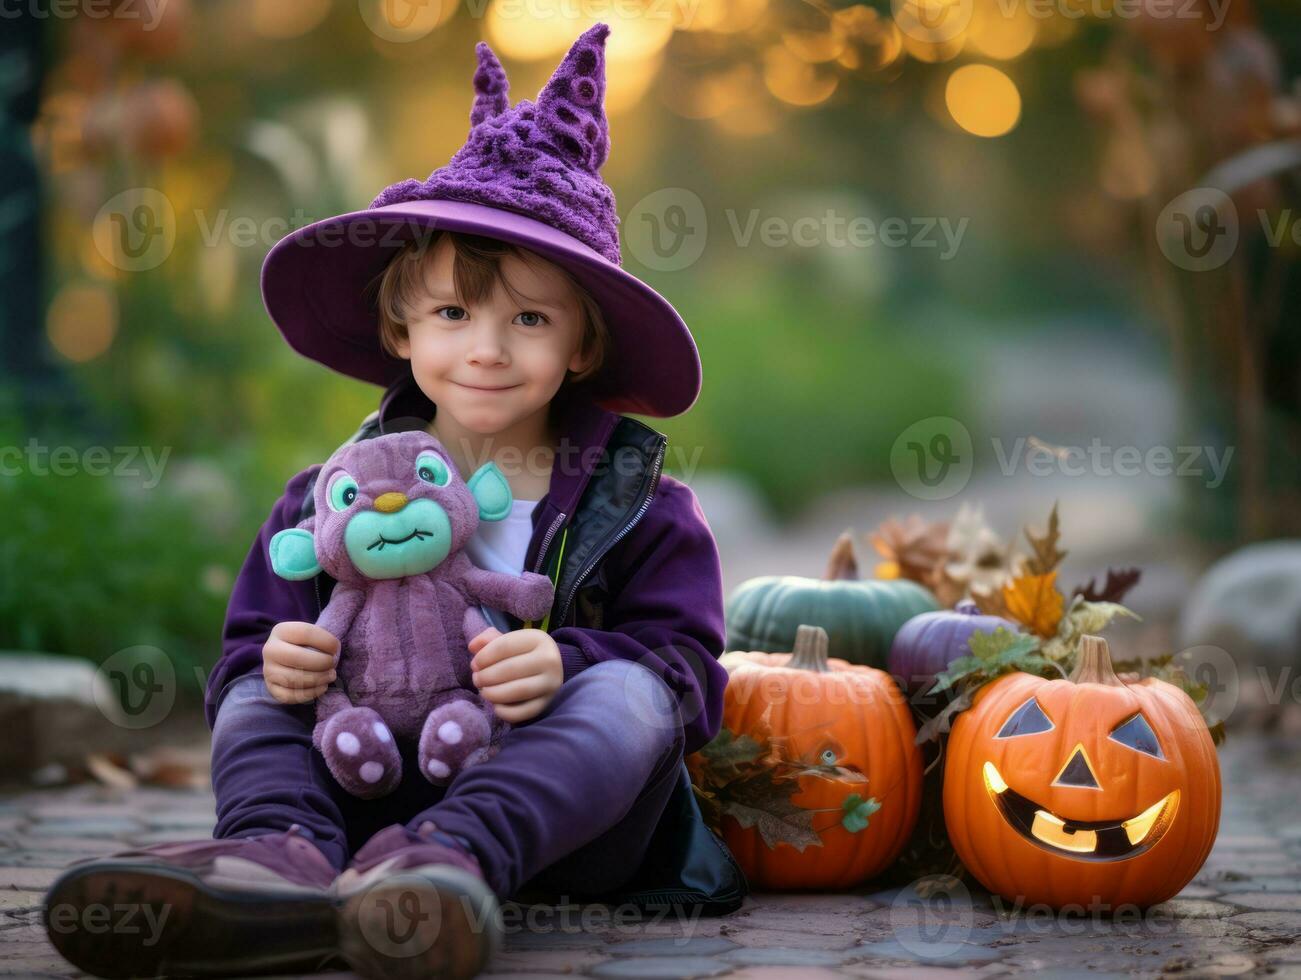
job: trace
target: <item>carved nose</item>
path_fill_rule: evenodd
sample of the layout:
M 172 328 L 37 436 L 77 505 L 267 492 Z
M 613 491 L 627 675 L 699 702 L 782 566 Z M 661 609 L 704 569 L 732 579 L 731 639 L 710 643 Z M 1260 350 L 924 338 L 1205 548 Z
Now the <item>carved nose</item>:
M 1100 788 L 1093 770 L 1082 745 L 1077 744 L 1070 756 L 1055 780 L 1054 785 L 1096 789 Z
M 392 513 L 400 510 L 407 505 L 408 499 L 405 494 L 398 492 L 387 492 L 376 498 L 374 504 L 374 509 L 384 513 Z

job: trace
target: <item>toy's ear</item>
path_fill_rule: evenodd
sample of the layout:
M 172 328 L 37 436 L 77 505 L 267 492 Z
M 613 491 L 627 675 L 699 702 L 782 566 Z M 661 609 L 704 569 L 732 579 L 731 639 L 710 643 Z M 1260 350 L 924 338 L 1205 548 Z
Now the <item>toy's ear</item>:
M 492 522 L 503 520 L 511 511 L 513 499 L 509 484 L 504 475 L 494 462 L 488 462 L 479 468 L 470 478 L 467 485 L 478 503 L 480 520 Z
M 277 532 L 271 540 L 269 548 L 272 567 L 277 575 L 290 580 L 304 580 L 313 578 L 322 570 L 316 558 L 313 535 L 309 532 L 300 528 L 289 528 Z

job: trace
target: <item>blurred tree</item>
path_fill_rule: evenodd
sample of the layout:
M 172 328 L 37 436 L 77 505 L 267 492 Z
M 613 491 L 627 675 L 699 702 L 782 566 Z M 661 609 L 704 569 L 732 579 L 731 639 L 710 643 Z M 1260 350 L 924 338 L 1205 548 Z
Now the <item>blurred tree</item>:
M 44 19 L 25 9 L 14 17 L 6 15 L 4 30 L 0 34 L 0 178 L 4 190 L 0 202 L 0 297 L 0 340 L 3 393 L 12 403 L 10 410 L 19 414 L 27 427 L 34 426 L 76 399 L 63 373 L 50 357 L 43 330 L 43 249 L 40 207 L 40 180 L 30 138 L 30 126 L 37 114 L 45 58 Z

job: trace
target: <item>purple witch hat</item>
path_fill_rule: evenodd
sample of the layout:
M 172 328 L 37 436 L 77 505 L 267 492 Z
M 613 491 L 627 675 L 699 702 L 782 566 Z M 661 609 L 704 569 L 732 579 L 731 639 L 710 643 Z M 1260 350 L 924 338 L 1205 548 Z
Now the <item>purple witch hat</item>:
M 621 267 L 615 196 L 598 173 L 609 152 L 608 124 L 604 113 L 606 24 L 598 23 L 580 36 L 536 99 L 509 105 L 507 74 L 487 44 L 479 42 L 470 133 L 463 148 L 425 180 L 406 179 L 383 190 L 366 210 L 326 219 L 289 234 L 272 248 L 263 266 L 262 287 L 266 308 L 289 344 L 298 352 L 348 376 L 387 386 L 407 372 L 407 363 L 384 352 L 379 342 L 374 298 L 365 289 L 404 243 L 433 228 L 485 235 L 524 247 L 567 269 L 601 306 L 613 344 L 601 372 L 585 383 L 597 403 L 612 411 L 669 417 L 691 407 L 700 390 L 701 368 L 696 346 L 685 324 L 667 300 Z

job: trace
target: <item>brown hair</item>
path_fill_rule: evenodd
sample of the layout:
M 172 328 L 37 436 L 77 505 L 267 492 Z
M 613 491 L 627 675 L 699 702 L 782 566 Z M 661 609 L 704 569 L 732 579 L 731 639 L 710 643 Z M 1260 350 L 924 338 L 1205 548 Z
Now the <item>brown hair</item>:
M 497 239 L 435 228 L 430 234 L 415 239 L 403 246 L 370 285 L 378 288 L 377 304 L 379 337 L 383 349 L 394 356 L 399 356 L 396 341 L 407 338 L 407 321 L 413 305 L 424 292 L 425 264 L 441 237 L 447 235 L 454 249 L 453 266 L 454 289 L 460 303 L 478 303 L 486 300 L 497 281 L 518 301 L 518 296 L 501 271 L 502 257 L 513 255 L 526 262 L 546 261 L 532 251 Z M 580 353 L 592 361 L 582 372 L 567 372 L 566 383 L 583 381 L 595 375 L 603 364 L 609 345 L 608 329 L 599 305 L 564 267 L 555 266 L 567 281 L 578 303 L 583 323 Z

